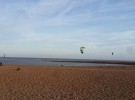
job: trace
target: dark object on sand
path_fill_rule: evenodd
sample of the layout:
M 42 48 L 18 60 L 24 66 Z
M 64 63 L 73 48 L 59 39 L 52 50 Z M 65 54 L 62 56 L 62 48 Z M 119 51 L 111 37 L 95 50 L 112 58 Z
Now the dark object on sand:
M 17 68 L 16 71 L 19 71 L 20 69 L 21 68 Z
M 113 51 L 112 54 L 113 55 L 114 55 Z
M 2 66 L 2 62 L 0 62 L 0 66 Z

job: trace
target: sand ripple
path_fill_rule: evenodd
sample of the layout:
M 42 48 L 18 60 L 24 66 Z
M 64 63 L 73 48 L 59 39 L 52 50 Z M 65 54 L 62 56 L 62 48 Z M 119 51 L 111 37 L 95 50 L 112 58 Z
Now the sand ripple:
M 135 98 L 135 68 L 133 67 L 80 67 L 44 67 L 32 66 L 34 67 L 28 66 L 10 65 L 0 66 L 0 100 L 94 100 L 126 100 L 134 100 Z M 15 69 L 20 68 L 20 71 Z

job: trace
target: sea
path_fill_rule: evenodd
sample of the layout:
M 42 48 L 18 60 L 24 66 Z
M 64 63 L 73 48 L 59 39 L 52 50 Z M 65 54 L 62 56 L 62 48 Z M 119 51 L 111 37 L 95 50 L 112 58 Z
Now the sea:
M 14 57 L 0 57 L 0 62 L 3 64 L 11 64 L 15 65 L 13 64 L 22 65 L 31 65 L 46 66 L 128 66 L 122 63 L 118 64 L 119 63 L 103 63 L 106 62 L 115 62 L 113 61 L 104 60 L 88 59 L 69 59 L 53 58 L 30 58 Z M 114 61 L 117 62 L 119 61 Z M 133 63 L 135 63 L 134 61 Z

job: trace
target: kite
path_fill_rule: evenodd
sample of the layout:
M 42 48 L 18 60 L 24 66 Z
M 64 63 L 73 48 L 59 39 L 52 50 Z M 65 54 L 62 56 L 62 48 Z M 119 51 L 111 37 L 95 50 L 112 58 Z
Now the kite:
M 80 47 L 80 50 L 81 54 L 84 54 L 84 51 L 85 47 Z

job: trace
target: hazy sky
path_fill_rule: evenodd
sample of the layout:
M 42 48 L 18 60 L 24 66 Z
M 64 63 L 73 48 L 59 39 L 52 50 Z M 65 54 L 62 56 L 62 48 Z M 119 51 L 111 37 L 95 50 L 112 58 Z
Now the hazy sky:
M 64 58 L 78 58 L 101 59 L 114 59 L 135 60 L 135 0 L 0 0 L 0 55 L 3 56 L 4 52 L 7 56 L 16 57 L 42 57 L 49 58 L 47 57 Z M 81 55 L 80 50 L 79 51 L 80 46 L 85 46 L 84 55 Z M 114 52 L 114 56 L 111 55 L 111 52 Z

